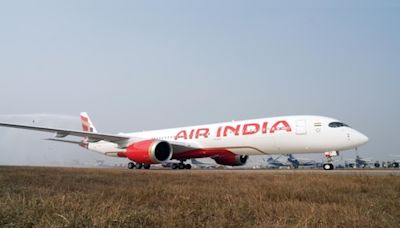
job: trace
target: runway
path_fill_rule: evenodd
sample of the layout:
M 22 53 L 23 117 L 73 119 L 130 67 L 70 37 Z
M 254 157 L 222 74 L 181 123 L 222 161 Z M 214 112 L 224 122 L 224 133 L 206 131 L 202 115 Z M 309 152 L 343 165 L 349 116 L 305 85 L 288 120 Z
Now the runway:
M 339 169 L 328 171 L 320 169 L 202 169 L 180 170 L 174 170 L 167 168 L 152 167 L 150 170 L 135 170 L 137 169 L 130 170 L 126 168 L 118 167 L 89 167 L 75 166 L 71 167 L 67 166 L 20 166 L 20 168 L 60 168 L 69 169 L 67 168 L 75 169 L 104 170 L 108 170 L 116 172 L 131 173 L 150 173 L 186 174 L 230 174 L 228 173 L 237 174 L 271 174 L 284 175 L 293 174 L 308 175 L 306 174 L 315 175 L 344 175 L 367 176 L 400 176 L 400 169 Z M 0 166 L 0 168 L 12 167 L 14 166 Z
M 215 174 L 219 173 L 224 174 L 230 173 L 235 174 L 276 174 L 278 175 L 295 174 L 308 175 L 306 174 L 317 175 L 344 175 L 367 176 L 400 176 L 400 169 L 352 169 L 333 170 L 329 171 L 313 169 L 290 170 L 286 170 L 278 169 L 280 170 L 268 169 L 203 169 L 181 170 L 159 169 L 154 169 L 152 170 L 124 170 L 127 172 L 140 172 L 171 173 L 184 174 L 182 173 L 199 174 Z

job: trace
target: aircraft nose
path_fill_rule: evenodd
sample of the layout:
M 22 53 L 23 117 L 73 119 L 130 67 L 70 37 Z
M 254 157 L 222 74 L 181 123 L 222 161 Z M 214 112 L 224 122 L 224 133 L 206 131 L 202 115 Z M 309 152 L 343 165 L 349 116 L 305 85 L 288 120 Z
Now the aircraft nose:
M 358 131 L 355 135 L 354 139 L 357 144 L 360 145 L 366 144 L 369 140 L 369 138 L 365 135 L 359 132 Z

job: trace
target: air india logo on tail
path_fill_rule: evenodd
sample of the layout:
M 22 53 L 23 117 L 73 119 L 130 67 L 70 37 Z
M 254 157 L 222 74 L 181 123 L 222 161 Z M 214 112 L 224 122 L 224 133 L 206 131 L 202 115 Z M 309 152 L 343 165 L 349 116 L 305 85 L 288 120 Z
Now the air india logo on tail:
M 84 132 L 91 132 L 94 130 L 92 129 L 91 128 L 88 120 L 89 119 L 83 116 L 81 116 L 82 127 Z
M 95 133 L 97 132 L 87 113 L 81 113 L 81 119 L 82 127 L 84 132 L 90 132 Z
M 81 116 L 81 120 L 83 131 L 86 132 L 93 133 L 97 133 L 97 131 L 94 126 L 89 117 L 87 113 L 83 112 L 85 113 L 81 113 L 80 118 Z M 80 146 L 86 148 L 88 148 L 89 144 L 89 140 L 88 137 L 86 137 L 82 139 Z

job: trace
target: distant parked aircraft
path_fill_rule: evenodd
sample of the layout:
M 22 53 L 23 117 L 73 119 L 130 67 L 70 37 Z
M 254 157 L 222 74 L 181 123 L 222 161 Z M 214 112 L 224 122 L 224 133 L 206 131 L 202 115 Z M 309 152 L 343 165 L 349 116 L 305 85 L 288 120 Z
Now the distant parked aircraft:
M 275 158 L 271 157 L 264 159 L 266 169 L 267 168 L 277 169 L 280 168 L 292 168 L 292 164 L 286 161 L 281 161 L 281 157 L 283 156 L 280 156 Z
M 371 158 L 363 158 L 358 155 L 357 155 L 355 160 L 346 160 L 347 163 L 350 168 L 366 168 L 371 167 L 380 168 L 381 164 L 377 161 L 373 162 Z
M 323 166 L 322 165 L 322 163 L 312 160 L 304 159 L 300 159 L 296 158 L 291 154 L 289 154 L 288 157 L 288 162 L 290 162 L 294 168 L 305 167 L 311 167 L 315 168 Z
M 317 116 L 288 116 L 240 121 L 236 121 L 214 124 L 143 132 L 111 134 L 98 133 L 87 113 L 81 113 L 83 131 L 33 126 L 5 123 L 0 123 L 0 126 L 14 128 L 24 129 L 55 133 L 55 137 L 47 140 L 68 143 L 73 143 L 108 156 L 126 158 L 132 161 L 128 163 L 128 168 L 142 168 L 149 169 L 152 164 L 158 164 L 174 160 L 179 161 L 178 168 L 191 168 L 191 166 L 183 164 L 186 160 L 196 158 L 213 158 L 217 164 L 231 166 L 240 166 L 246 164 L 249 155 L 291 154 L 300 153 L 320 153 L 332 151 L 343 151 L 356 148 L 368 142 L 368 138 L 361 133 L 341 122 L 332 118 Z M 333 163 L 327 162 L 323 166 L 326 171 L 334 168 Z M 63 139 L 68 136 L 82 137 L 81 141 Z
M 395 159 L 397 160 L 393 160 L 390 164 L 390 167 L 393 168 L 399 168 L 400 166 L 400 159 Z M 392 155 L 390 156 L 400 158 L 400 155 Z

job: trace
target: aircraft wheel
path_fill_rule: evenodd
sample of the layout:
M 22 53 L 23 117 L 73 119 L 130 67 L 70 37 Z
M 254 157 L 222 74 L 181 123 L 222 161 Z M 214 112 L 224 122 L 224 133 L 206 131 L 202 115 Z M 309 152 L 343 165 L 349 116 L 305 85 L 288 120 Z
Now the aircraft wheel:
M 178 165 L 174 163 L 175 164 L 172 164 L 171 168 L 175 170 L 176 169 L 178 168 Z
M 185 165 L 185 169 L 191 170 L 190 169 L 192 168 L 191 164 L 187 164 Z
M 399 164 L 400 165 L 398 162 L 395 162 L 392 164 L 393 168 L 399 168 Z
M 136 169 L 140 169 L 144 166 L 140 163 L 136 163 L 135 167 Z
M 129 162 L 128 165 L 128 169 L 134 169 L 135 167 L 135 163 L 131 162 Z
M 150 169 L 151 165 L 149 164 L 144 164 L 143 168 L 144 166 L 144 169 L 148 169 L 146 170 Z
M 333 164 L 329 163 L 325 163 L 323 166 L 323 169 L 326 170 L 333 170 L 334 168 Z
M 183 163 L 179 163 L 178 168 L 181 169 L 185 169 L 185 165 Z

